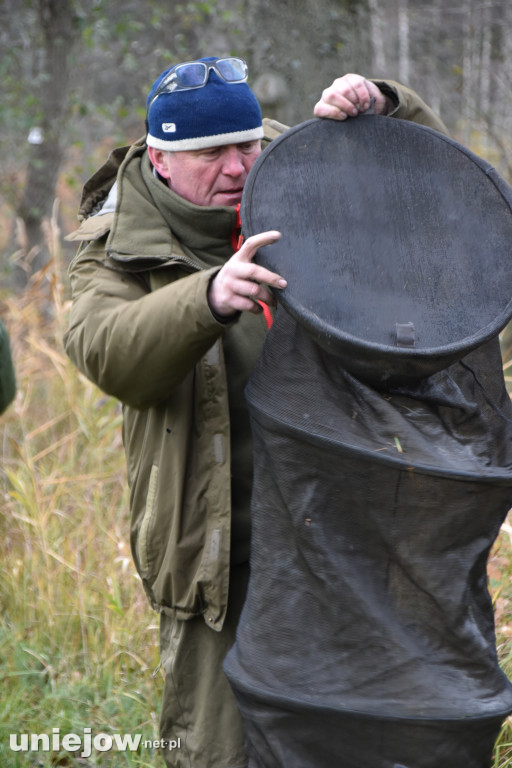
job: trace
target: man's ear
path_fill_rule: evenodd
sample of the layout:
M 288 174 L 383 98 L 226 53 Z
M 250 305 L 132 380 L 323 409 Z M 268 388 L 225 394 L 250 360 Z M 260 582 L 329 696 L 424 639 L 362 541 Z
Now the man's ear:
M 168 152 L 152 147 L 147 148 L 150 160 L 152 164 L 161 177 L 168 179 L 170 178 L 170 172 L 168 167 L 167 160 Z

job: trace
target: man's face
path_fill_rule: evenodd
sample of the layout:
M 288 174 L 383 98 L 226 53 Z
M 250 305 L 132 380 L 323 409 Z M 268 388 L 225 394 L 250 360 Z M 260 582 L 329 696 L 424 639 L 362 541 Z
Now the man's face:
M 190 202 L 203 206 L 236 206 L 241 200 L 243 188 L 250 169 L 261 152 L 260 140 L 227 145 L 191 151 L 169 152 L 153 151 L 150 156 L 153 163 L 173 191 Z

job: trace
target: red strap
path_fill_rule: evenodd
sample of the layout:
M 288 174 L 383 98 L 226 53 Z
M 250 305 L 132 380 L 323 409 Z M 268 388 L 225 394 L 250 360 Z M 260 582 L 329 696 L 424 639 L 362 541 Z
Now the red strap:
M 272 325 L 273 321 L 273 319 L 271 311 L 269 306 L 265 303 L 261 301 L 258 301 L 258 303 L 262 308 L 265 320 L 267 324 L 268 329 L 270 329 Z
M 235 226 L 232 235 L 232 244 L 235 252 L 239 251 L 243 243 L 244 239 L 241 230 L 240 203 L 235 208 L 236 218 Z M 273 318 L 269 306 L 262 301 L 258 301 L 258 303 L 262 308 L 264 316 L 268 329 L 272 326 Z
M 240 203 L 235 206 L 236 219 L 234 228 L 231 237 L 232 247 L 236 253 L 240 248 L 243 243 L 243 237 L 241 233 L 241 224 L 240 207 Z

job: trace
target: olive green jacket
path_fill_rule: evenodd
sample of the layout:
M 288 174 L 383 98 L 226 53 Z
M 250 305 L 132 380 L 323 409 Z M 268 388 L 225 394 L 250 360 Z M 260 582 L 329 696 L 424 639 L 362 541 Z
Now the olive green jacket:
M 0 318 L 0 414 L 4 412 L 12 401 L 15 395 L 16 385 L 14 368 L 11 353 L 8 331 Z
M 212 629 L 221 630 L 227 608 L 230 553 L 230 425 L 222 337 L 232 327 L 221 323 L 212 315 L 207 302 L 207 288 L 216 268 L 208 268 L 177 240 L 154 201 L 140 170 L 146 150 L 143 140 L 128 148 L 116 150 L 103 168 L 85 185 L 80 214 L 83 223 L 70 239 L 84 241 L 70 267 L 73 300 L 65 343 L 67 353 L 82 372 L 106 392 L 123 402 L 123 437 L 126 454 L 130 491 L 132 555 L 150 601 L 154 609 L 183 619 L 200 614 Z M 395 116 L 413 119 L 443 132 L 444 126 L 413 92 L 391 83 L 379 83 L 396 101 Z M 196 209 L 198 214 L 219 216 L 228 241 L 237 219 L 232 208 Z M 261 345 L 267 330 L 261 315 L 244 313 L 238 322 L 257 323 Z M 115 211 L 97 213 L 115 180 L 117 184 Z M 265 121 L 266 142 L 277 136 L 286 128 L 272 121 Z

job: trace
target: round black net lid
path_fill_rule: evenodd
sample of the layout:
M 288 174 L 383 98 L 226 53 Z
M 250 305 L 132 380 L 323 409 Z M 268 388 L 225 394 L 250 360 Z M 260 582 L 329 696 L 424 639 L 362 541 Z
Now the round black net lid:
M 364 116 L 342 122 L 312 119 L 289 130 L 264 150 L 249 174 L 242 202 L 242 220 L 245 237 L 275 228 L 282 233 L 282 240 L 259 250 L 255 261 L 286 277 L 289 287 L 275 294 L 286 310 L 308 329 L 318 343 L 341 358 L 344 366 L 357 376 L 379 382 L 425 377 L 447 366 L 500 332 L 512 316 L 512 191 L 491 166 L 454 141 L 422 125 L 378 116 Z

